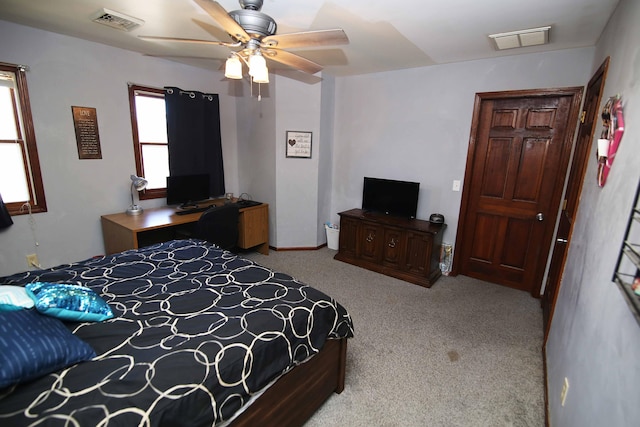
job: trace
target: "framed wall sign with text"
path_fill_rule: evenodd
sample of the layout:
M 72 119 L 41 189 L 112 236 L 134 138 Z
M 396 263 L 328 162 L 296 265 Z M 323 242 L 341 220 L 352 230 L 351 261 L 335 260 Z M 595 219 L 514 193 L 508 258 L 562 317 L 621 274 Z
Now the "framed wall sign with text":
M 99 136 L 96 109 L 91 107 L 72 106 L 72 111 L 79 159 L 102 159 L 100 140 Z
M 297 158 L 311 158 L 312 146 L 312 132 L 298 131 L 286 131 L 286 157 Z

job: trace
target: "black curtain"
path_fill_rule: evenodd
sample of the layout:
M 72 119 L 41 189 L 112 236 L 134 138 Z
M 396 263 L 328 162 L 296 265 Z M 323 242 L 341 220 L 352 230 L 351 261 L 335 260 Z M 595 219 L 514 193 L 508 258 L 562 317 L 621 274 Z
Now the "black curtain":
M 12 218 L 11 217 L 4 203 L 1 194 L 0 197 L 0 229 L 2 229 L 7 228 L 13 224 Z
M 169 161 L 169 172 L 171 176 L 198 174 L 210 174 L 210 196 L 219 196 L 225 193 L 224 173 L 220 129 L 219 98 L 217 94 L 207 94 L 195 91 L 185 91 L 175 87 L 165 87 L 165 98 L 167 125 Z

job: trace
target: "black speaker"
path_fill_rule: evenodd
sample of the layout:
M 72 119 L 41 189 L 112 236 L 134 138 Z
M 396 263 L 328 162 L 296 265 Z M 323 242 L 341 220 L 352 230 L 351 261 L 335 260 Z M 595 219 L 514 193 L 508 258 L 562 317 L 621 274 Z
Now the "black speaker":
M 445 220 L 444 216 L 441 214 L 435 213 L 430 215 L 429 222 L 433 224 L 444 224 Z

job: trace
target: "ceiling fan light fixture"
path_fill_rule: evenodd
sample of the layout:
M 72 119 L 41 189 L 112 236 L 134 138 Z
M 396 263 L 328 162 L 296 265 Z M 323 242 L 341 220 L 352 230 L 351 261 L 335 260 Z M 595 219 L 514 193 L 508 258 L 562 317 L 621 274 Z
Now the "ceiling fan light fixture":
M 273 18 L 261 12 L 264 0 L 238 0 L 242 9 L 229 12 L 217 1 L 209 0 L 194 0 L 202 10 L 221 26 L 233 41 L 231 42 L 172 37 L 150 36 L 137 36 L 145 40 L 194 43 L 223 46 L 230 48 L 230 54 L 225 63 L 225 77 L 231 79 L 242 79 L 247 69 L 251 83 L 258 83 L 258 91 L 262 83 L 269 83 L 269 71 L 266 64 L 265 55 L 271 60 L 308 74 L 315 74 L 322 70 L 322 66 L 298 54 L 284 50 L 299 48 L 349 44 L 349 39 L 342 29 L 304 31 L 277 35 L 277 23 Z
M 232 79 L 243 79 L 242 72 L 242 64 L 238 56 L 234 54 L 229 57 L 226 62 L 225 67 L 225 77 Z
M 255 79 L 257 77 L 262 77 L 269 72 L 266 65 L 266 61 L 260 52 L 256 50 L 249 58 L 248 65 L 249 63 L 249 75 Z
M 252 76 L 253 80 L 253 82 L 258 83 L 269 83 L 269 79 L 268 70 L 266 66 L 265 66 L 263 70 L 260 70 Z

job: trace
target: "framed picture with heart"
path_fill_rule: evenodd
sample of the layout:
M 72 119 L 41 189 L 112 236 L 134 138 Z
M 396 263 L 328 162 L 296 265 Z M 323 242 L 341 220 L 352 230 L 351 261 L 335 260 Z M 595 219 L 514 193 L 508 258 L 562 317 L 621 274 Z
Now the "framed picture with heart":
M 312 132 L 302 131 L 286 131 L 286 158 L 311 158 L 312 148 Z

